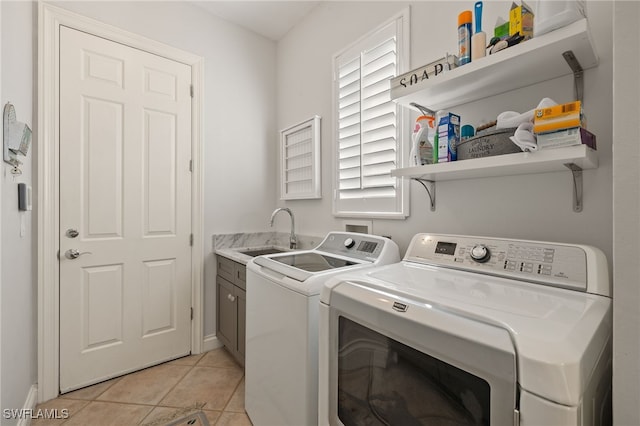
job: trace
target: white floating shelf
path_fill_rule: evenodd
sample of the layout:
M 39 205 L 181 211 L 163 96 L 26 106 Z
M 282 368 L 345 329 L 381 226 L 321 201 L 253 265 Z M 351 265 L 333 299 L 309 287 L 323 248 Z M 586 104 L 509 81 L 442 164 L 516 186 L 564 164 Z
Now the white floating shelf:
M 598 59 L 588 27 L 587 20 L 583 19 L 570 25 L 524 42 L 439 75 L 428 80 L 424 80 L 405 88 L 401 86 L 391 90 L 391 98 L 405 107 L 414 102 L 433 110 L 445 109 L 541 82 L 573 73 L 563 56 L 565 51 L 572 51 L 584 70 L 598 66 Z
M 392 176 L 413 178 L 431 181 L 441 181 L 503 176 L 553 172 L 562 171 L 569 171 L 568 164 L 573 164 L 584 170 L 598 168 L 597 152 L 585 145 L 560 148 L 545 149 L 534 152 L 525 152 L 451 162 L 397 169 L 391 172 Z

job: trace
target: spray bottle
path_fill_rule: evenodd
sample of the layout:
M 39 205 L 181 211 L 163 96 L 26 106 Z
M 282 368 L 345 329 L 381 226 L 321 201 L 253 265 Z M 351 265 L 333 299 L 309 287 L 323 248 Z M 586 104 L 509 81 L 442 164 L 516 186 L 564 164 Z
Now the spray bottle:
M 433 163 L 433 150 L 434 144 L 433 137 L 435 133 L 434 116 L 422 115 L 417 118 L 412 137 L 412 148 L 410 156 L 410 166 L 418 166 Z
M 465 10 L 458 15 L 458 43 L 459 65 L 463 65 L 471 62 L 471 48 L 472 26 L 472 12 L 469 10 Z

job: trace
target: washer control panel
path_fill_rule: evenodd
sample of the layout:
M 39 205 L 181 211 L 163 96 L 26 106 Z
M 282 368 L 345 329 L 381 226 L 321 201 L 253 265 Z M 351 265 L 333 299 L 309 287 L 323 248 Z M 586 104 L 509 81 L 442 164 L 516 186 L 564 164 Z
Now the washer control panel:
M 586 291 L 587 285 L 587 258 L 585 250 L 579 246 L 543 242 L 448 235 L 426 234 L 419 234 L 414 237 L 406 254 L 404 260 L 518 279 Z
M 316 249 L 323 252 L 332 253 L 358 259 L 370 261 L 375 261 L 384 255 L 385 251 L 394 248 L 397 250 L 397 246 L 393 242 L 386 238 L 367 234 L 362 234 L 347 232 L 330 232 Z

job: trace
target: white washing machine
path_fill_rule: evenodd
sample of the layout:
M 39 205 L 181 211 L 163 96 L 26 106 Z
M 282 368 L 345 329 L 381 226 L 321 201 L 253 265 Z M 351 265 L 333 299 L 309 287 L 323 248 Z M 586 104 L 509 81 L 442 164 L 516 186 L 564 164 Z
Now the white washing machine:
M 589 246 L 449 235 L 419 234 L 414 237 L 402 262 L 336 276 L 327 281 L 321 295 L 320 315 L 319 392 L 319 424 L 344 425 L 434 424 L 469 425 L 554 425 L 571 426 L 611 424 L 612 301 L 606 258 L 600 250 Z
M 317 423 L 318 381 L 318 311 L 320 291 L 328 278 L 342 272 L 398 262 L 400 258 L 398 246 L 387 238 L 356 233 L 330 232 L 316 249 L 261 256 L 251 260 L 247 266 L 245 385 L 245 408 L 253 424 L 257 426 L 309 426 Z

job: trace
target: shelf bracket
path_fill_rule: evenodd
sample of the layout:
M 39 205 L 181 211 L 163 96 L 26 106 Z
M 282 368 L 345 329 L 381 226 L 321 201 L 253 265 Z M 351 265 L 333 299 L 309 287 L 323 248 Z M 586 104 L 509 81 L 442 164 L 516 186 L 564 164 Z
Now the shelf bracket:
M 575 98 L 583 104 L 584 84 L 584 74 L 583 69 L 573 52 L 570 50 L 564 52 L 563 55 L 564 58 L 573 72 L 574 78 L 574 84 Z
M 422 115 L 433 116 L 435 117 L 436 113 L 436 112 L 430 109 L 418 104 L 414 102 L 411 102 L 410 105 L 411 106 L 419 110 Z
M 428 180 L 419 178 L 411 178 L 420 183 L 424 187 L 428 194 L 430 199 L 430 207 L 431 211 L 436 211 L 436 188 L 435 181 Z
M 583 189 L 582 168 L 573 163 L 566 163 L 565 166 L 571 170 L 573 178 L 573 212 L 581 212 L 583 209 Z

